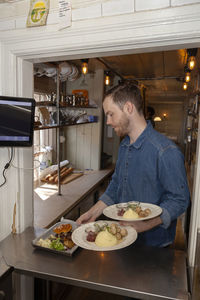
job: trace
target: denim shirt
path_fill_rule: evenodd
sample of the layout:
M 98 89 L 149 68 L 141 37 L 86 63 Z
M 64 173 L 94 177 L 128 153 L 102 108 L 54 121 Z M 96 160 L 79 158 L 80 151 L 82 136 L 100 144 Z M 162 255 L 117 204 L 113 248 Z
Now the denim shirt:
M 175 237 L 176 229 L 176 221 L 178 216 L 185 212 L 189 204 L 190 198 L 185 168 L 183 155 L 177 146 L 165 136 L 154 130 L 150 122 L 148 122 L 147 126 L 142 133 L 133 144 L 130 144 L 130 138 L 127 136 L 123 139 L 120 145 L 116 167 L 110 183 L 104 194 L 100 198 L 105 204 L 110 205 L 123 202 L 136 201 L 156 204 L 162 208 L 161 217 L 163 224 L 138 235 L 137 243 L 152 246 L 163 247 L 172 243 Z

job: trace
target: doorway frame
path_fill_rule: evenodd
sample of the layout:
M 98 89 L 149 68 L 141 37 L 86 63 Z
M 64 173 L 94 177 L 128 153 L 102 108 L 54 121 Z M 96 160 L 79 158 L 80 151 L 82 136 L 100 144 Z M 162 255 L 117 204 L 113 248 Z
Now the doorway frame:
M 32 98 L 33 94 L 33 63 L 56 60 L 87 58 L 93 57 L 129 54 L 149 52 L 173 50 L 187 48 L 200 47 L 200 21 L 199 17 L 200 5 L 197 5 L 166 9 L 161 15 L 159 10 L 154 11 L 142 12 L 134 15 L 130 14 L 97 19 L 92 21 L 88 20 L 76 21 L 73 27 L 58 32 L 57 26 L 48 26 L 40 28 L 33 28 L 21 30 L 14 30 L 0 33 L 0 60 L 1 66 L 0 75 L 0 90 L 3 95 L 27 96 Z M 19 185 L 19 177 L 20 179 L 20 203 L 18 210 L 20 226 L 19 231 L 23 231 L 27 226 L 32 225 L 33 217 L 33 178 L 28 178 L 19 173 L 16 177 L 16 182 L 15 191 Z M 188 250 L 189 263 L 190 267 L 194 265 L 196 239 L 197 228 L 200 226 L 200 206 L 198 203 L 198 196 L 200 193 L 200 180 L 198 174 L 200 174 L 200 159 L 197 159 L 193 191 L 191 224 L 190 229 L 190 238 Z M 33 161 L 33 150 L 16 150 L 23 167 Z M 200 147 L 197 147 L 197 158 L 200 157 Z M 200 138 L 200 133 L 198 133 L 198 145 Z M 29 200 L 27 204 L 27 197 Z

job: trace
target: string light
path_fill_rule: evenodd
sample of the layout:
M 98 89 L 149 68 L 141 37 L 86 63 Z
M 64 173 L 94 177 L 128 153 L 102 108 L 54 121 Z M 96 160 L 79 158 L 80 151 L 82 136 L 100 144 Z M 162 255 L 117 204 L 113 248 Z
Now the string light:
M 185 81 L 183 83 L 183 89 L 186 90 L 187 90 L 188 86 L 189 81 L 190 83 L 191 77 L 191 72 L 194 68 L 195 66 L 195 58 L 197 54 L 198 49 L 196 48 L 190 48 L 192 49 L 187 49 L 187 61 L 185 66 L 184 69 L 185 76 L 184 79 L 181 80 Z
M 185 75 L 185 82 L 189 82 L 191 78 L 190 72 L 187 72 Z
M 83 59 L 81 60 L 82 62 L 82 67 L 81 65 L 82 72 L 85 76 L 88 72 L 88 59 Z
M 192 49 L 187 49 L 187 54 L 188 56 L 187 61 L 187 65 L 190 70 L 193 70 L 195 66 L 195 58 L 197 54 L 197 50 L 199 49 L 196 48 L 190 48 Z
M 187 90 L 188 86 L 186 82 L 184 82 L 183 87 L 184 90 Z
M 109 71 L 105 71 L 105 85 L 108 85 L 106 86 L 110 85 L 110 76 Z
M 190 58 L 189 56 L 188 62 L 188 66 L 190 70 L 193 70 L 195 66 L 195 58 L 196 57 L 192 56 Z

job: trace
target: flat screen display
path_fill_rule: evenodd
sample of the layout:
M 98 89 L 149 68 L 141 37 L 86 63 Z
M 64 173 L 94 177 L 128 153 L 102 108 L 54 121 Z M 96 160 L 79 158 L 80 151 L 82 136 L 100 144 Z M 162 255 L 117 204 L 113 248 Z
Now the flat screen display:
M 33 140 L 34 115 L 35 109 L 35 100 L 31 98 L 22 98 L 16 97 L 0 96 L 0 146 L 14 146 L 25 147 L 32 146 Z

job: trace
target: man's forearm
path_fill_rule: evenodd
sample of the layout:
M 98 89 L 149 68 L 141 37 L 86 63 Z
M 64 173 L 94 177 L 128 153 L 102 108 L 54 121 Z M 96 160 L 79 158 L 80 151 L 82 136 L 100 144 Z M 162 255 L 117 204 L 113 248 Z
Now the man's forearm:
M 154 218 L 149 220 L 141 221 L 133 221 L 127 222 L 129 221 L 123 222 L 125 221 L 119 223 L 127 226 L 131 226 L 138 232 L 144 232 L 149 230 L 153 228 L 162 224 L 162 221 L 160 217 L 156 217 Z
M 106 208 L 107 206 L 103 201 L 99 200 L 89 211 L 94 217 L 95 215 L 95 218 L 99 217 L 102 213 L 105 207 Z

